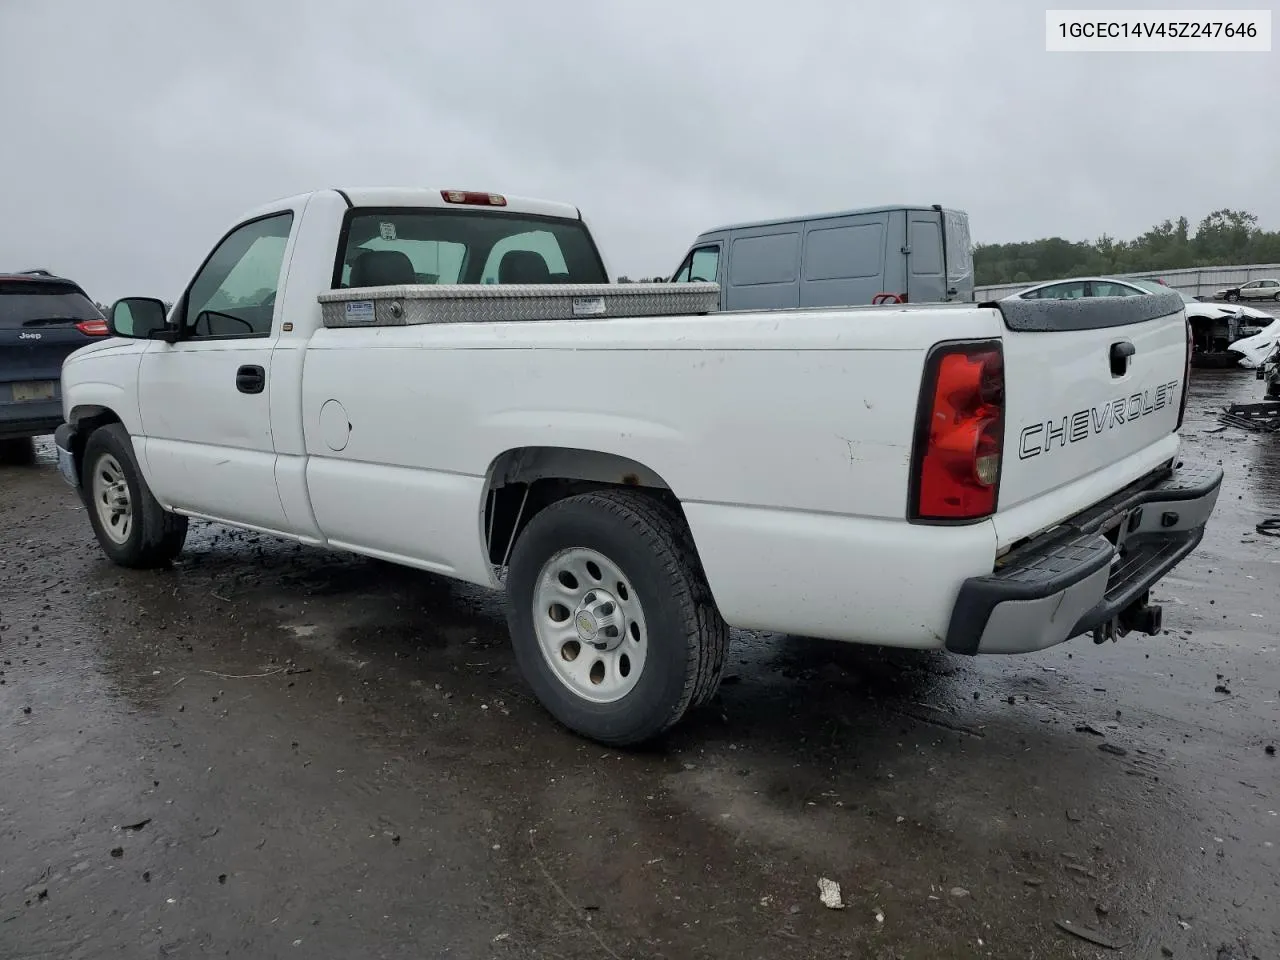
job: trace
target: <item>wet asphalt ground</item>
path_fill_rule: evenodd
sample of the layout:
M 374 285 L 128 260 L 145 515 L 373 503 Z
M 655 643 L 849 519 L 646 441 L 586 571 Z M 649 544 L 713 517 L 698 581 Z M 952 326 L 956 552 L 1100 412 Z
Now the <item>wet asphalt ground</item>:
M 554 724 L 531 699 L 514 668 L 498 598 L 437 577 L 197 524 L 173 570 L 139 573 L 113 568 L 96 548 L 84 510 L 55 472 L 46 440 L 36 466 L 0 468 L 0 958 L 588 958 L 1276 958 L 1280 956 L 1280 763 L 1266 748 L 1280 743 L 1280 541 L 1255 535 L 1255 523 L 1280 511 L 1280 439 L 1215 429 L 1213 414 L 1227 400 L 1261 398 L 1249 372 L 1195 372 L 1185 451 L 1225 465 L 1225 489 L 1202 547 L 1155 591 L 1165 606 L 1166 635 L 1097 646 L 1084 637 L 1038 655 L 974 660 L 739 633 L 720 695 L 653 750 L 620 754 L 577 739 Z M 845 910 L 824 908 L 817 883 L 824 876 L 841 884 Z M 1116 949 L 1086 941 L 1062 928 L 1069 924 Z

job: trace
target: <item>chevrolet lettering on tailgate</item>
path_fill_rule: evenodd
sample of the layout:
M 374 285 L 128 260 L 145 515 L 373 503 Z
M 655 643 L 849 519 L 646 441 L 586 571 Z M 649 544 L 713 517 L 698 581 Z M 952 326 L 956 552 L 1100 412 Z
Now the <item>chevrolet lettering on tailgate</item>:
M 1179 395 L 1180 381 L 1174 380 L 1125 397 L 1116 398 L 1101 405 L 1077 411 L 1059 418 L 1030 425 L 1021 430 L 1019 440 L 1019 458 L 1024 460 L 1051 452 L 1052 448 L 1083 441 L 1114 428 L 1120 428 L 1173 404 Z

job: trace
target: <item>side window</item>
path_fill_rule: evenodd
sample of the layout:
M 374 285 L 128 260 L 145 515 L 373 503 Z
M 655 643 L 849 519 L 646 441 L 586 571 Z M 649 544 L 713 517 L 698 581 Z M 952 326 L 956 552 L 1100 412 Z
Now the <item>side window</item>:
M 731 274 L 730 281 L 733 286 L 744 286 L 795 282 L 797 278 L 799 238 L 799 233 L 783 233 L 762 236 L 742 237 L 734 240 L 730 268 Z
M 1040 299 L 1077 299 L 1085 296 L 1085 282 L 1081 280 L 1056 284 L 1040 289 Z
M 284 255 L 293 219 L 292 213 L 282 213 L 245 224 L 235 230 L 222 241 L 197 275 L 187 295 L 182 319 L 184 338 L 194 340 L 230 337 L 264 337 L 269 335 Z
M 1067 283 L 1057 283 L 1042 287 L 1023 297 L 1023 300 L 1077 300 L 1084 295 L 1084 280 L 1071 280 Z
M 1125 284 L 1106 281 L 1092 281 L 1090 296 L 1099 297 L 1119 297 L 1141 295 L 1145 292 Z
M 718 246 L 708 246 L 695 249 L 692 253 L 689 280 L 693 282 L 715 282 L 717 277 L 718 262 L 720 249 Z
M 531 257 L 523 258 L 538 275 L 539 280 L 545 272 L 549 282 L 568 283 L 568 271 L 563 253 L 555 236 L 550 231 L 530 231 L 503 238 L 493 245 L 481 276 L 481 284 L 527 282 L 523 278 L 511 279 L 517 269 L 515 265 L 520 258 L 504 259 L 508 253 L 516 251 L 531 254 L 541 260 L 541 265 Z
M 805 240 L 804 263 L 804 280 L 811 281 L 857 279 L 881 276 L 883 269 L 884 239 L 882 222 L 832 227 L 810 228 Z

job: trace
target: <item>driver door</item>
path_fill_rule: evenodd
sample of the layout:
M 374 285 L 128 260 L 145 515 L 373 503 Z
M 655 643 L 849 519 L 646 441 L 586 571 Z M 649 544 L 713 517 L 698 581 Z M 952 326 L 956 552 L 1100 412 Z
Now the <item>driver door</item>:
M 155 497 L 164 505 L 182 512 L 273 531 L 289 529 L 275 482 L 275 457 L 270 420 L 271 358 L 281 329 L 276 304 L 296 213 L 286 210 L 245 222 L 227 234 L 206 260 L 169 318 L 180 329 L 177 342 L 153 341 L 142 356 L 139 380 L 139 400 L 147 478 Z

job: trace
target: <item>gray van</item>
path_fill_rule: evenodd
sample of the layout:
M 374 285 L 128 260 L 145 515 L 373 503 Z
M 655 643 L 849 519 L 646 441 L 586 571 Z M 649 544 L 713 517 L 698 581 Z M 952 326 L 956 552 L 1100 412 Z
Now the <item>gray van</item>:
M 715 281 L 721 285 L 721 310 L 739 310 L 856 305 L 884 302 L 974 301 L 974 274 L 967 213 L 931 206 L 889 206 L 727 226 L 701 233 L 672 277 L 672 282 Z

